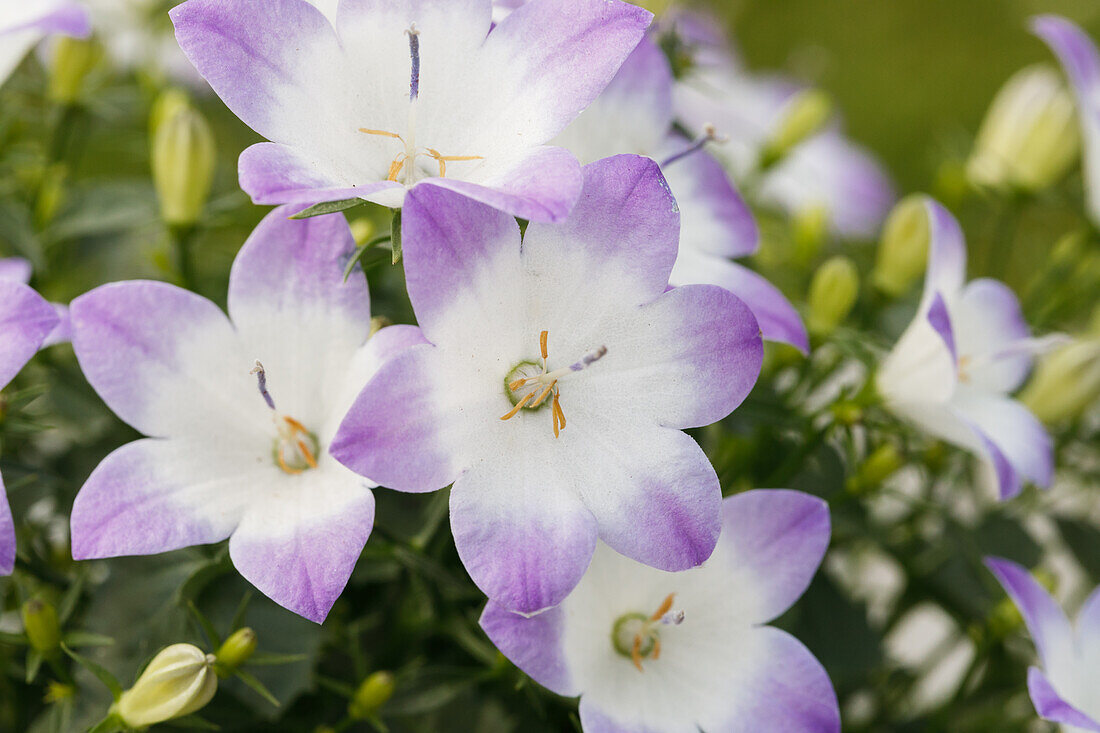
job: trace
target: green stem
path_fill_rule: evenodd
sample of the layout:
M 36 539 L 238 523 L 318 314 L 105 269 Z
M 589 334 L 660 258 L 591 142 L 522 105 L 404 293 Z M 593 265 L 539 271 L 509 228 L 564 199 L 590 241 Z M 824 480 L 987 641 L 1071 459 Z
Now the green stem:
M 193 245 L 197 232 L 197 227 L 193 225 L 173 225 L 168 226 L 169 235 L 176 260 L 177 270 L 180 282 L 185 288 L 194 291 L 196 282 L 195 277 L 193 257 Z

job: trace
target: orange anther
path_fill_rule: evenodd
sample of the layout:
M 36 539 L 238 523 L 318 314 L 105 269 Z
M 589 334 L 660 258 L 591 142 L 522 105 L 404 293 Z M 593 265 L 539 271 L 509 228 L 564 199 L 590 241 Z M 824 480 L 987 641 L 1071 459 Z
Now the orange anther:
M 299 439 L 296 443 L 306 460 L 307 464 L 312 468 L 317 468 L 317 462 L 311 451 L 303 441 Z
M 517 390 L 525 384 L 528 378 L 522 378 L 516 380 L 512 382 L 508 385 L 509 389 L 513 392 Z
M 544 361 L 548 358 L 548 350 L 547 346 L 548 336 L 548 331 L 545 330 L 540 333 L 540 342 L 541 356 Z
M 640 634 L 634 636 L 634 638 L 631 653 L 631 658 L 634 665 L 638 670 L 640 672 L 644 672 L 642 665 L 642 658 L 640 653 L 642 638 Z
M 557 379 L 543 390 L 530 406 L 532 410 L 538 407 L 552 391 L 557 383 Z
M 660 620 L 671 608 L 674 600 L 675 593 L 671 593 L 666 597 L 662 603 L 650 618 L 650 622 Z
M 403 138 L 398 134 L 388 131 L 365 128 L 359 128 L 358 131 L 366 134 L 382 136 L 388 137 L 400 140 L 404 142 Z
M 513 417 L 531 400 L 534 395 L 534 392 L 529 392 L 518 402 L 515 405 L 510 411 L 500 418 L 503 421 L 509 420 Z

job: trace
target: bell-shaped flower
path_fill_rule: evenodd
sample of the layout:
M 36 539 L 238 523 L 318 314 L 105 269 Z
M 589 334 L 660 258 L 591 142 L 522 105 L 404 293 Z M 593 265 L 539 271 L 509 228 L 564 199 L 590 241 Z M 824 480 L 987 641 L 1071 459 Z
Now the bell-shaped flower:
M 730 290 L 751 308 L 758 321 L 765 339 L 789 343 L 804 351 L 808 348 L 807 333 L 796 310 L 776 287 L 750 269 L 729 260 L 753 254 L 759 243 L 759 233 L 750 211 L 718 162 L 702 147 L 709 140 L 690 141 L 674 130 L 672 103 L 673 75 L 666 56 L 648 37 L 641 42 L 600 97 L 553 142 L 570 150 L 585 164 L 622 152 L 648 156 L 661 163 L 662 170 L 681 212 L 680 250 L 669 281 L 675 286 L 691 283 L 715 284 Z
M 59 319 L 54 309 L 33 290 L 17 280 L 0 274 L 0 390 L 5 387 L 40 348 L 59 323 Z M 0 476 L 0 574 L 7 575 L 12 572 L 15 560 L 16 540 L 13 520 L 4 489 L 3 480 Z M 0 270 L 19 269 L 18 260 L 0 260 Z
M 514 218 L 434 186 L 412 191 L 404 211 L 406 277 L 412 305 L 429 344 L 413 348 L 386 364 L 363 390 L 332 444 L 332 453 L 346 465 L 396 491 L 428 492 L 451 484 L 450 519 L 458 553 L 476 585 L 508 609 L 531 614 L 560 602 L 581 578 L 599 539 L 633 559 L 671 571 L 696 566 L 709 556 L 718 537 L 720 490 L 716 475 L 700 447 L 680 430 L 720 421 L 746 397 L 758 377 L 763 353 L 759 328 L 749 309 L 727 290 L 708 285 L 667 286 L 677 252 L 679 215 L 656 162 L 637 156 L 615 156 L 585 167 L 583 195 L 569 218 L 559 225 L 529 224 L 522 238 Z
M 873 239 L 895 198 L 892 184 L 883 169 L 870 154 L 846 138 L 835 123 L 827 123 L 762 171 L 760 166 L 771 141 L 782 134 L 791 114 L 799 112 L 799 101 L 805 99 L 803 87 L 784 78 L 749 74 L 725 39 L 713 32 L 720 24 L 687 12 L 678 12 L 669 21 L 693 58 L 686 74 L 674 86 L 674 107 L 677 118 L 690 130 L 697 133 L 713 124 L 729 141 L 714 150 L 736 181 L 755 185 L 755 200 L 798 217 L 820 212 L 826 216 L 831 231 L 842 238 Z
M 1053 451 L 1051 439 L 1037 419 L 1009 394 L 1018 389 L 1029 374 L 1034 354 L 1061 340 L 1061 336 L 1032 339 L 1016 296 L 1004 283 L 984 278 L 965 283 L 966 245 L 958 222 L 938 202 L 924 200 L 929 223 L 929 247 L 924 289 L 916 317 L 884 360 L 877 376 L 877 387 L 889 410 L 930 434 L 973 452 L 982 459 L 982 481 L 993 485 L 1003 500 L 1019 493 L 1025 479 L 1045 488 L 1053 480 Z
M 72 303 L 73 342 L 78 361 L 92 386 L 119 417 L 147 437 L 113 451 L 92 473 L 75 500 L 71 521 L 73 557 L 80 559 L 156 553 L 229 539 L 230 558 L 244 577 L 279 604 L 314 621 L 323 620 L 346 583 L 373 526 L 373 485 L 330 458 L 327 445 L 357 393 L 386 357 L 422 340 L 416 328 L 393 325 L 369 338 L 370 312 L 366 281 L 359 273 L 344 281 L 344 269 L 356 246 L 342 214 L 294 222 L 279 208 L 262 222 L 239 253 L 231 271 L 228 299 L 229 318 L 213 303 L 186 290 L 161 282 L 135 281 L 103 285 Z
M 724 499 L 721 509 L 722 533 L 712 556 L 702 567 L 672 574 L 631 561 L 601 543 L 584 578 L 561 605 L 531 618 L 515 614 L 490 601 L 481 618 L 481 626 L 500 651 L 533 679 L 559 695 L 580 697 L 580 720 L 586 733 L 681 733 L 738 731 L 828 733 L 840 730 L 837 698 L 824 668 L 802 644 L 787 633 L 766 624 L 784 612 L 802 595 L 815 573 L 829 543 L 830 523 L 827 505 L 819 498 L 787 490 L 754 490 Z
M 1032 19 L 1032 31 L 1046 42 L 1058 57 L 1070 82 L 1076 99 L 1084 154 L 1083 164 L 1087 213 L 1094 224 L 1100 225 L 1100 55 L 1094 42 L 1080 27 L 1062 16 L 1044 15 Z
M 31 2 L 20 2 L 16 0 L 8 0 L 0 4 L 0 85 L 8 78 L 31 48 L 48 35 L 55 34 L 84 37 L 91 32 L 86 10 L 79 3 L 72 0 L 35 0 Z
M 986 562 L 1019 610 L 1036 647 L 1042 667 L 1029 667 L 1027 684 L 1031 699 L 1039 716 L 1046 720 L 1061 724 L 1066 733 L 1100 732 L 1100 686 L 1097 675 L 1100 668 L 1100 588 L 1092 592 L 1078 612 L 1075 623 L 1071 623 L 1060 606 L 1026 569 L 1015 563 L 1001 558 L 989 557 Z
M 240 160 L 240 185 L 258 203 L 312 204 L 357 197 L 397 209 L 408 190 L 420 183 L 444 187 L 532 221 L 555 221 L 567 215 L 580 189 L 579 163 L 565 150 L 545 145 L 603 90 L 644 33 L 652 14 L 618 0 L 533 0 L 491 30 L 491 0 L 410 1 L 342 0 L 331 18 L 305 0 L 189 0 L 171 12 L 182 49 L 234 113 L 269 141 L 246 149 Z

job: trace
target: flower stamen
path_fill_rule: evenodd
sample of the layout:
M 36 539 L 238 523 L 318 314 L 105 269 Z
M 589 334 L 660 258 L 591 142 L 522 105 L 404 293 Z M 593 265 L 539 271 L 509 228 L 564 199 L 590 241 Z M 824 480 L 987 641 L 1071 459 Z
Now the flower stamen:
M 513 402 L 513 408 L 499 419 L 508 421 L 524 408 L 533 410 L 540 408 L 550 397 L 553 430 L 556 439 L 566 425 L 566 419 L 560 401 L 560 388 L 559 381 L 570 374 L 583 370 L 603 357 L 607 352 L 605 345 L 585 355 L 578 361 L 566 367 L 550 371 L 548 365 L 548 331 L 544 330 L 540 334 L 541 373 L 532 373 L 540 367 L 534 361 L 523 361 L 516 365 L 505 378 L 509 399 Z M 512 379 L 512 377 L 521 374 L 531 375 Z M 521 390 L 528 390 L 520 396 Z
M 274 401 L 267 388 L 266 372 L 262 364 L 257 360 L 254 367 L 249 373 L 257 377 L 258 387 L 267 405 L 272 411 L 277 434 L 273 451 L 274 460 L 281 470 L 292 475 L 300 474 L 308 469 L 314 469 L 318 467 L 316 455 L 319 447 L 316 437 L 300 422 L 294 418 L 278 413 Z
M 660 163 L 660 167 L 663 168 L 691 155 L 703 149 L 710 142 L 724 143 L 728 141 L 728 137 L 718 134 L 716 127 L 712 124 L 708 123 L 703 128 L 704 132 L 702 136 L 689 144 L 685 149 L 670 156 Z

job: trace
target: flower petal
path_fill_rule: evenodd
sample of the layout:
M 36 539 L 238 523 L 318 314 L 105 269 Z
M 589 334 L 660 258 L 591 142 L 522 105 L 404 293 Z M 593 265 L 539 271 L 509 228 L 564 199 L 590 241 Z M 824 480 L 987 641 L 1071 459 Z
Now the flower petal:
M 59 322 L 53 308 L 32 289 L 16 281 L 0 280 L 0 388 L 6 386 L 35 354 Z
M 71 518 L 73 557 L 77 560 L 118 556 L 152 554 L 194 545 L 221 541 L 230 535 L 250 500 L 269 491 L 277 476 L 273 463 L 261 461 L 264 448 L 270 454 L 270 444 L 248 447 L 182 440 L 143 439 L 123 446 L 106 457 L 92 473 L 76 497 Z
M 372 199 L 382 195 L 404 194 L 404 187 L 398 183 L 385 180 L 353 185 L 343 178 L 326 172 L 324 167 L 309 159 L 295 149 L 276 143 L 258 143 L 247 148 L 240 156 L 239 165 L 240 187 L 258 204 L 289 204 L 302 208 L 316 203 L 357 198 Z
M 977 279 L 967 284 L 954 310 L 956 331 L 965 356 L 969 355 L 971 363 L 965 368 L 970 384 L 985 390 L 1004 393 L 1016 390 L 1023 382 L 1031 368 L 1032 356 L 1028 349 L 1013 354 L 1013 344 L 1030 338 L 1030 330 L 1023 316 L 1017 296 L 1009 287 L 998 281 L 990 279 Z
M 1028 671 L 1028 686 L 1029 694 L 1038 714 L 1043 719 L 1088 731 L 1100 731 L 1100 722 L 1079 710 L 1060 696 L 1042 670 L 1036 667 L 1031 667 Z
M 320 624 L 344 588 L 373 527 L 374 515 L 374 497 L 362 480 L 342 467 L 331 466 L 307 472 L 295 477 L 296 481 L 268 492 L 263 501 L 253 503 L 230 538 L 229 551 L 234 564 L 245 578 L 270 598 L 284 607 Z
M 765 623 L 787 610 L 805 591 L 821 563 L 830 540 L 830 518 L 828 506 L 823 500 L 797 491 L 757 489 L 727 497 L 722 504 L 722 534 L 713 559 L 737 575 L 748 573 L 745 583 L 758 603 L 752 623 Z
M 958 222 L 948 210 L 935 200 L 928 198 L 925 203 L 929 218 L 930 230 L 929 255 L 922 300 L 922 310 L 928 307 L 936 293 L 940 293 L 945 299 L 950 300 L 962 289 L 966 273 L 966 248 L 964 236 Z
M 1025 568 L 1011 561 L 994 557 L 987 557 L 984 562 L 1004 588 L 1021 613 L 1045 667 L 1054 668 L 1064 661 L 1071 660 L 1074 652 L 1071 627 L 1062 610 L 1048 593 Z
M 535 681 L 559 695 L 576 696 L 581 692 L 572 681 L 562 647 L 565 620 L 561 607 L 554 607 L 532 617 L 525 616 L 508 611 L 493 601 L 488 601 L 478 623 L 494 645 L 511 661 Z
M 971 423 L 1005 455 L 1016 471 L 1039 486 L 1046 487 L 1052 482 L 1054 469 L 1053 442 L 1043 425 L 1020 403 L 1007 397 L 960 385 L 954 400 L 954 405 L 959 414 Z
M 0 259 L 0 280 L 9 280 L 25 284 L 29 283 L 32 273 L 32 267 L 30 262 L 22 258 L 13 257 Z
M 481 461 L 455 480 L 450 497 L 451 526 L 458 554 L 475 584 L 490 598 L 507 610 L 531 615 L 560 603 L 578 583 L 590 561 L 597 543 L 597 521 L 571 490 L 577 467 L 550 460 L 551 451 L 533 449 L 505 461 Z
M 16 553 L 16 537 L 12 515 L 7 499 L 2 477 L 0 475 L 0 575 L 10 575 L 14 568 Z

